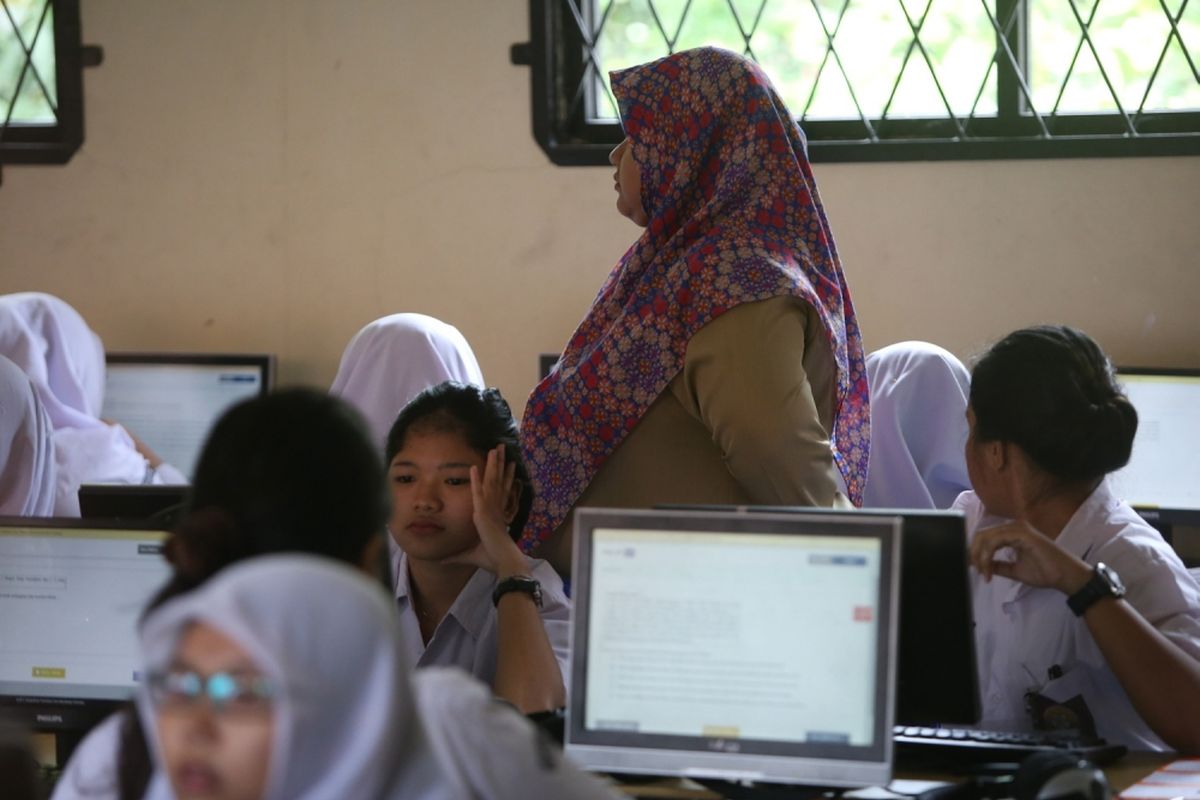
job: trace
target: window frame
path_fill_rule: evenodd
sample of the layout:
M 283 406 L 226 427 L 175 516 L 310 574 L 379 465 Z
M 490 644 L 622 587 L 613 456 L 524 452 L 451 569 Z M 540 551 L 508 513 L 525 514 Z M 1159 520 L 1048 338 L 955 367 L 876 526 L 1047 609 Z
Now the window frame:
M 812 162 L 855 162 L 1169 156 L 1200 154 L 1200 110 L 1141 114 L 1138 132 L 1130 137 L 1125 114 L 1066 115 L 1049 117 L 1023 113 L 1027 105 L 1020 79 L 1007 58 L 995 60 L 998 115 L 971 119 L 966 124 L 980 134 L 967 139 L 957 138 L 951 118 L 870 120 L 890 133 L 872 142 L 865 134 L 866 126 L 859 120 L 810 120 L 803 123 Z M 530 41 L 511 45 L 511 63 L 530 68 L 532 125 L 535 140 L 555 165 L 580 166 L 608 164 L 608 153 L 623 137 L 619 123 L 588 122 L 584 98 L 577 98 L 587 66 L 586 59 L 570 59 L 567 54 L 583 52 L 586 42 L 565 0 L 529 0 Z M 1025 0 L 996 0 L 996 20 L 1014 20 L 1004 39 L 1019 64 L 1027 64 L 1028 45 L 1024 22 Z M 1043 121 L 1053 123 L 1050 136 L 1038 135 Z
M 84 138 L 82 70 L 89 64 L 83 44 L 79 0 L 47 0 L 53 10 L 53 35 L 55 51 L 56 122 L 44 124 L 15 122 L 5 126 L 5 119 L 0 116 L 0 164 L 64 164 L 82 147 Z

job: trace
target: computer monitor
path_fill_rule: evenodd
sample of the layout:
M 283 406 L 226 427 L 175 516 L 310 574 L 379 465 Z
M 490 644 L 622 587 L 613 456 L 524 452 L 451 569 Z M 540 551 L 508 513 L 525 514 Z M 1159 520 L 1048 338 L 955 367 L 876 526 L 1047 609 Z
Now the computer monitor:
M 247 398 L 268 393 L 273 384 L 274 356 L 260 354 L 110 353 L 107 357 L 107 372 L 103 416 L 121 423 L 140 438 L 161 457 L 191 479 L 203 444 L 215 421 L 233 404 Z
M 899 509 L 836 509 L 784 506 L 671 506 L 680 509 L 735 511 L 754 513 L 893 518 L 900 517 L 902 529 L 900 569 L 896 722 L 903 725 L 977 724 L 981 711 L 974 634 L 973 604 L 970 586 L 968 548 L 964 514 L 952 511 Z
M 952 511 L 883 509 L 845 510 L 831 512 L 856 517 L 868 516 L 899 517 L 902 523 L 896 722 L 905 725 L 924 725 L 944 723 L 976 724 L 980 716 L 980 698 L 974 636 L 973 606 L 970 585 L 968 548 L 964 514 Z M 755 512 L 771 513 L 828 514 L 831 510 L 802 507 L 746 507 Z
M 817 516 L 584 508 L 576 511 L 571 685 L 566 734 L 566 752 L 576 763 L 593 770 L 819 786 L 870 786 L 890 780 L 899 520 L 881 517 Z
M 1138 413 L 1139 420 L 1130 463 L 1111 478 L 1114 491 L 1133 506 L 1148 520 L 1169 530 L 1172 525 L 1200 525 L 1200 374 L 1199 370 L 1120 367 L 1117 377 Z
M 78 494 L 81 517 L 85 519 L 102 519 L 118 521 L 131 521 L 154 522 L 170 530 L 181 517 L 189 496 L 190 487 L 182 485 L 166 485 L 82 484 L 79 489 Z
M 63 741 L 73 742 L 131 696 L 140 677 L 136 624 L 147 602 L 171 573 L 162 553 L 165 531 L 75 519 L 0 518 L 0 706 L 33 731 L 58 733 Z

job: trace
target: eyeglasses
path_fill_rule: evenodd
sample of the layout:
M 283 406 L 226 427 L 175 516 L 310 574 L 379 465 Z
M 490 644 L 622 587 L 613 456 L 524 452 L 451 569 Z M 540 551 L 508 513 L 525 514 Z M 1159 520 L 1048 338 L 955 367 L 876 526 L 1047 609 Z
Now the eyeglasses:
M 147 683 L 153 703 L 161 709 L 189 709 L 197 705 L 205 696 L 214 712 L 251 715 L 269 712 L 278 693 L 274 682 L 262 675 L 216 672 L 206 677 L 192 671 L 170 670 L 148 676 Z

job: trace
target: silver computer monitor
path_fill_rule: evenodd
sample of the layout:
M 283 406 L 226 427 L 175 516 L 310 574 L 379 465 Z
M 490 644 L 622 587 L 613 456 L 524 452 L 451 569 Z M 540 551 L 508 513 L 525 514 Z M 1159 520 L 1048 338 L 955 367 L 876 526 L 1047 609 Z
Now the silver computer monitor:
M 592 770 L 829 786 L 885 784 L 891 775 L 900 521 L 894 517 L 812 516 L 652 510 L 579 509 L 575 517 L 573 649 L 566 746 L 571 759 Z
M 123 524 L 61 519 L 0 518 L 0 705 L 35 729 L 82 732 L 131 696 L 139 678 L 139 652 L 136 629 L 139 616 L 154 593 L 165 583 L 171 571 L 162 553 L 166 532 Z
M 1200 370 L 1163 369 L 1123 367 L 1118 369 L 1118 379 L 1138 413 L 1138 427 L 1129 464 L 1112 477 L 1114 491 L 1146 516 L 1168 524 L 1200 525 L 1200 374 Z
M 273 383 L 274 357 L 269 355 L 250 354 L 110 353 L 107 357 L 107 367 L 103 416 L 123 424 L 165 460 L 191 479 L 203 444 L 216 420 L 232 405 L 242 400 L 267 393 Z

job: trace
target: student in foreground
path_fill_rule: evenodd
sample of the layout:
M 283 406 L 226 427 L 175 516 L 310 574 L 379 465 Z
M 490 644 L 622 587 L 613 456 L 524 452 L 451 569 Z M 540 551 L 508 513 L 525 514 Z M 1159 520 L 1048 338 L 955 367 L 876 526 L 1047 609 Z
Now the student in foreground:
M 1200 587 L 1161 536 L 1114 493 L 1106 476 L 1128 463 L 1138 420 L 1136 412 L 1117 384 L 1108 358 L 1088 335 L 1067 327 L 1045 326 L 1017 330 L 993 346 L 975 365 L 971 382 L 966 457 L 973 491 L 964 493 L 954 505 L 966 512 L 975 574 L 974 603 L 984 722 L 989 727 L 1075 728 L 1136 749 L 1200 752 Z
M 150 798 L 220 798 L 224 800 L 431 800 L 435 798 L 611 798 L 603 784 L 578 772 L 544 744 L 528 722 L 459 670 L 433 669 L 410 674 L 394 605 L 380 587 L 360 572 L 324 559 L 292 555 L 256 558 L 226 570 L 198 590 L 167 603 L 145 619 L 142 638 L 148 682 L 138 699 L 139 712 L 155 739 L 167 780 Z
M 198 460 L 188 512 L 165 546 L 173 568 L 171 577 L 150 604 L 151 608 L 201 585 L 229 565 L 258 555 L 287 551 L 318 555 L 378 573 L 384 554 L 383 527 L 387 517 L 386 489 L 377 447 L 370 442 L 362 419 L 343 402 L 320 392 L 293 388 L 242 402 L 227 411 L 216 424 Z M 52 800 L 139 800 L 154 785 L 155 767 L 138 715 L 120 711 L 89 733 L 71 758 L 55 788 Z
M 517 429 L 508 406 L 497 390 L 446 382 L 419 394 L 398 416 L 387 438 L 386 455 L 393 502 L 390 530 L 393 543 L 393 577 L 410 666 L 459 666 L 493 687 L 496 693 L 527 714 L 565 706 L 569 645 L 569 607 L 560 578 L 547 563 L 526 557 L 516 545 L 533 500 L 532 486 L 518 446 Z

